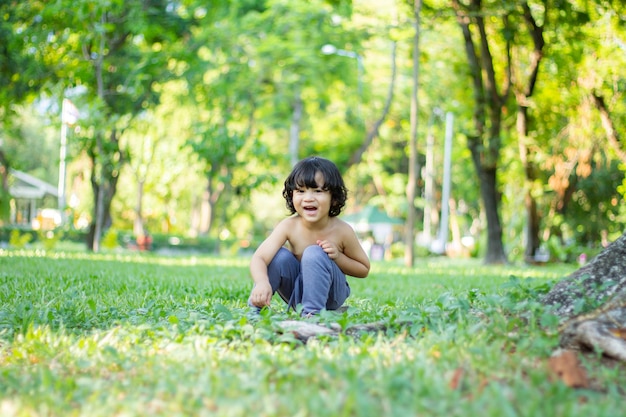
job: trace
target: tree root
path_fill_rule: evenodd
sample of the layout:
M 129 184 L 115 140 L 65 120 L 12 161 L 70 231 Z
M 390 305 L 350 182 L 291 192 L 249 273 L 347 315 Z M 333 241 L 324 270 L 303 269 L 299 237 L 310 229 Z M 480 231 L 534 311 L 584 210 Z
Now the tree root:
M 570 321 L 568 326 L 564 327 L 561 332 L 561 345 L 565 347 L 581 349 L 587 348 L 601 353 L 604 355 L 620 361 L 626 362 L 626 308 L 620 307 L 615 309 L 603 312 L 595 316 L 580 320 L 574 320 Z

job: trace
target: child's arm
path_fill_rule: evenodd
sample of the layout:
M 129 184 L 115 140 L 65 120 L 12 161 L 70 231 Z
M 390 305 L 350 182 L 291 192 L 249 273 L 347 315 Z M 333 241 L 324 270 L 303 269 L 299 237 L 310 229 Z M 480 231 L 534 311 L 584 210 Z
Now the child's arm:
M 286 224 L 289 219 L 285 219 L 279 223 L 276 227 L 257 249 L 253 255 L 250 262 L 250 273 L 255 285 L 251 293 L 251 301 L 255 306 L 260 307 L 270 305 L 271 300 L 273 293 L 267 271 L 268 266 L 280 248 L 284 245 L 287 240 L 287 236 L 286 232 L 288 229 Z
M 351 226 L 344 224 L 340 234 L 340 240 L 343 244 L 339 245 L 327 240 L 317 242 L 319 246 L 323 248 L 330 258 L 334 260 L 341 270 L 347 275 L 359 278 L 366 278 L 370 269 L 370 262 L 368 257 L 358 240 Z

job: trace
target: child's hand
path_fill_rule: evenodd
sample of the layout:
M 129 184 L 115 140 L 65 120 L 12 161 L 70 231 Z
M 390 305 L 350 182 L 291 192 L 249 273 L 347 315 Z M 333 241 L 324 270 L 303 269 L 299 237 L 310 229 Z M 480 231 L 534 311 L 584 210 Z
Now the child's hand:
M 261 308 L 265 306 L 269 306 L 271 301 L 272 295 L 272 288 L 269 282 L 262 283 L 256 283 L 251 293 L 250 299 L 251 303 L 257 307 Z
M 332 242 L 325 240 L 318 240 L 316 245 L 320 246 L 329 257 L 329 258 L 334 260 L 335 259 L 339 256 L 340 252 L 336 244 Z

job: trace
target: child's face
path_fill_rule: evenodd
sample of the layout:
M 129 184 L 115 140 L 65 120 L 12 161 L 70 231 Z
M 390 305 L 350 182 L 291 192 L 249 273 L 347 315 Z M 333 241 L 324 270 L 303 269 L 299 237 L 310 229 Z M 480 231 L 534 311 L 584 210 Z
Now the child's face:
M 323 189 L 325 181 L 324 176 L 318 171 L 315 176 L 317 187 L 315 188 L 302 187 L 293 191 L 293 204 L 296 211 L 303 219 L 311 222 L 315 222 L 327 217 L 330 211 L 332 200 L 330 191 Z

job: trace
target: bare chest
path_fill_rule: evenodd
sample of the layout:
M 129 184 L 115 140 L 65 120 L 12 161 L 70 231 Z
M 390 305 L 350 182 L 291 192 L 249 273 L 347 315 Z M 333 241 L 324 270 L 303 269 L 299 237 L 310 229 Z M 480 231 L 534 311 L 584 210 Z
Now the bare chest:
M 315 245 L 322 241 L 331 241 L 339 244 L 339 238 L 336 232 L 333 228 L 326 228 L 322 230 L 309 230 L 305 228 L 297 227 L 292 230 L 288 240 L 289 248 L 294 255 L 299 259 L 300 259 L 303 252 L 308 246 Z

